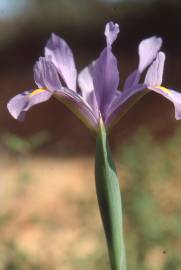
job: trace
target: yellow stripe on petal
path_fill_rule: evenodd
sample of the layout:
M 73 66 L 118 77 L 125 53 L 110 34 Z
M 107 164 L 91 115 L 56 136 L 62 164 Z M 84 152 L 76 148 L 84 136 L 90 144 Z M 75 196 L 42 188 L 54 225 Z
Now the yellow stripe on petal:
M 46 89 L 40 88 L 33 90 L 29 95 L 29 97 L 31 97 L 35 95 L 43 92 L 47 90 Z
M 168 94 L 171 94 L 171 91 L 168 89 L 162 86 L 154 86 L 157 88 Z

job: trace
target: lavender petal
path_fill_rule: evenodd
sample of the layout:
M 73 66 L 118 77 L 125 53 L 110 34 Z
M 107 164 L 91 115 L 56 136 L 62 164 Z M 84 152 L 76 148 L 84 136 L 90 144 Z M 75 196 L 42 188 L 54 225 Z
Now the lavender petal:
M 148 38 L 142 41 L 139 45 L 138 51 L 139 53 L 139 64 L 138 69 L 141 74 L 152 62 L 156 57 L 158 52 L 160 49 L 162 45 L 162 39 L 155 36 Z
M 181 119 L 181 93 L 175 91 L 170 89 L 164 88 L 166 87 L 161 86 L 162 82 L 163 73 L 165 60 L 165 54 L 162 52 L 160 52 L 157 56 L 156 60 L 153 63 L 148 70 L 145 79 L 145 83 L 147 86 L 147 88 L 163 96 L 169 100 L 174 104 L 175 110 L 175 117 L 177 120 Z
M 76 89 L 76 81 L 77 73 L 73 56 L 73 54 L 67 43 L 61 38 L 53 33 L 47 43 L 45 49 L 45 56 L 50 57 L 51 60 L 59 72 L 61 76 L 65 83 L 66 83 L 67 87 L 75 91 Z
M 148 92 L 148 91 L 145 92 L 144 90 L 146 86 L 143 84 L 138 84 L 133 88 L 131 88 L 129 92 L 127 91 L 120 92 L 118 91 L 116 92 L 114 97 L 111 103 L 106 112 L 105 119 L 106 127 L 109 128 L 109 127 L 114 125 L 117 120 L 118 119 L 119 119 L 136 103 L 140 98 Z
M 105 33 L 107 45 L 108 47 L 112 45 L 113 43 L 117 38 L 118 33 L 120 32 L 119 27 L 119 25 L 117 24 L 112 23 L 114 22 L 110 22 L 106 24 L 105 30 L 104 35 Z
M 67 88 L 63 88 L 59 91 L 54 92 L 54 96 L 68 107 L 78 118 L 82 120 L 82 122 L 92 130 L 96 131 L 98 127 L 99 117 L 99 116 L 98 112 L 94 111 L 86 101 L 77 93 Z
M 123 89 L 123 91 L 133 87 L 137 85 L 135 84 L 138 84 L 142 73 L 153 61 L 156 58 L 157 54 L 161 47 L 162 43 L 162 39 L 154 36 L 153 37 L 147 38 L 140 42 L 138 49 L 139 58 L 139 62 L 138 69 L 134 71 L 129 75 L 125 81 Z
M 145 79 L 145 83 L 149 89 L 150 85 L 151 87 L 160 86 L 162 83 L 163 72 L 164 68 L 165 58 L 165 54 L 163 52 L 159 52 L 156 59 L 155 60 L 149 68 L 146 75 Z
M 44 57 L 40 57 L 38 61 L 35 63 L 34 68 L 34 78 L 35 82 L 39 88 L 45 88 L 53 92 L 54 91 L 60 89 L 61 89 L 62 86 L 61 85 L 57 71 L 53 63 L 48 60 Z
M 94 92 L 93 79 L 90 71 L 94 64 L 93 62 L 91 65 L 85 68 L 79 73 L 78 78 L 78 84 L 81 90 L 81 93 L 83 98 L 90 106 L 97 115 L 98 115 L 98 107 L 96 97 Z
M 89 66 L 85 68 L 79 73 L 78 78 L 78 84 L 81 90 L 82 95 L 86 100 L 87 98 L 93 90 L 94 86 L 93 85 L 93 80 L 90 70 L 90 66 Z
M 44 89 L 37 89 L 33 91 L 26 91 L 22 93 L 17 95 L 10 100 L 7 105 L 8 110 L 11 115 L 16 119 L 22 121 L 25 119 L 26 111 L 27 111 L 33 106 L 39 103 L 41 103 L 47 101 L 52 95 L 52 93 Z
M 119 74 L 117 65 L 117 61 L 115 57 L 109 48 L 105 48 L 102 52 L 99 57 L 96 61 L 91 71 L 92 72 L 94 88 L 96 99 L 97 99 L 98 107 L 101 113 L 103 118 L 108 106 L 113 98 L 114 94 L 118 87 L 119 81 Z

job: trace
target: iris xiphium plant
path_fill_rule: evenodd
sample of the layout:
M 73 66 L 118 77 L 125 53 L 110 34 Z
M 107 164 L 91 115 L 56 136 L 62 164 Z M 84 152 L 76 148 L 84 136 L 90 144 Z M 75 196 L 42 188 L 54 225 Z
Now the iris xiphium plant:
M 165 54 L 160 50 L 162 43 L 162 39 L 154 36 L 141 41 L 138 48 L 139 62 L 138 66 L 126 79 L 122 90 L 118 90 L 119 84 L 119 73 L 116 58 L 112 52 L 112 46 L 118 35 L 119 31 L 119 25 L 112 22 L 108 22 L 105 28 L 106 45 L 99 57 L 77 75 L 77 72 L 72 52 L 68 45 L 63 39 L 53 33 L 45 46 L 45 55 L 36 62 L 34 68 L 34 79 L 37 89 L 23 92 L 10 100 L 7 106 L 10 113 L 15 119 L 24 120 L 26 112 L 33 106 L 39 103 L 45 102 L 53 96 L 61 101 L 83 121 L 90 129 L 94 131 L 97 137 L 95 164 L 95 175 L 97 196 L 107 242 L 111 267 L 112 270 L 126 270 L 126 264 L 122 224 L 122 214 L 121 197 L 118 179 L 107 139 L 107 133 L 111 128 L 130 108 L 139 99 L 151 90 L 162 95 L 174 103 L 176 120 L 181 118 L 181 94 L 175 91 L 162 86 L 162 81 L 165 58 Z M 146 73 L 144 80 L 140 80 L 144 71 Z

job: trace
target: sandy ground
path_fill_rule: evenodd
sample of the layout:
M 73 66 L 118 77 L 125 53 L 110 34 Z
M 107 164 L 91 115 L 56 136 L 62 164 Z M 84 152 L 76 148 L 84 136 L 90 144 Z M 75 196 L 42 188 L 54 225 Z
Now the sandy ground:
M 91 253 L 96 249 L 97 242 L 94 236 L 95 232 L 101 227 L 96 201 L 94 185 L 93 166 L 93 157 L 66 159 L 34 158 L 14 159 L 1 163 L 1 195 L 0 193 L 1 206 L 0 215 L 2 220 L 0 228 L 1 232 L 1 244 L 4 241 L 11 241 L 15 242 L 17 246 L 31 256 L 44 259 L 47 253 L 53 261 L 60 260 L 67 260 L 72 251 L 76 256 L 81 256 L 83 250 L 84 255 Z M 93 203 L 95 207 L 91 207 Z

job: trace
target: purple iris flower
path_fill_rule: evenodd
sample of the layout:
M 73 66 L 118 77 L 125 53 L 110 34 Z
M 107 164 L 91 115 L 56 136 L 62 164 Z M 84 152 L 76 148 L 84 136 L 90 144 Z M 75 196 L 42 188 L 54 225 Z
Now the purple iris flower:
M 116 58 L 112 52 L 112 45 L 117 38 L 119 31 L 119 25 L 109 21 L 105 27 L 106 46 L 101 53 L 99 57 L 77 75 L 73 54 L 67 43 L 61 38 L 54 34 L 52 34 L 45 47 L 45 56 L 39 58 L 34 67 L 34 80 L 38 88 L 34 90 L 24 92 L 17 95 L 9 101 L 7 106 L 10 113 L 15 119 L 24 120 L 26 112 L 33 106 L 37 104 L 48 100 L 52 95 L 64 103 L 71 110 L 90 128 L 96 131 L 98 128 L 100 117 L 103 120 L 107 129 L 135 103 L 137 99 L 146 93 L 152 90 L 162 95 L 174 103 L 175 109 L 175 115 L 176 119 L 181 119 L 181 94 L 175 91 L 161 86 L 165 59 L 165 54 L 160 51 L 162 43 L 162 39 L 154 36 L 141 41 L 138 48 L 139 60 L 138 68 L 129 75 L 125 82 L 122 91 L 118 90 L 119 84 L 119 73 Z M 146 70 L 145 80 L 141 83 L 141 75 Z

